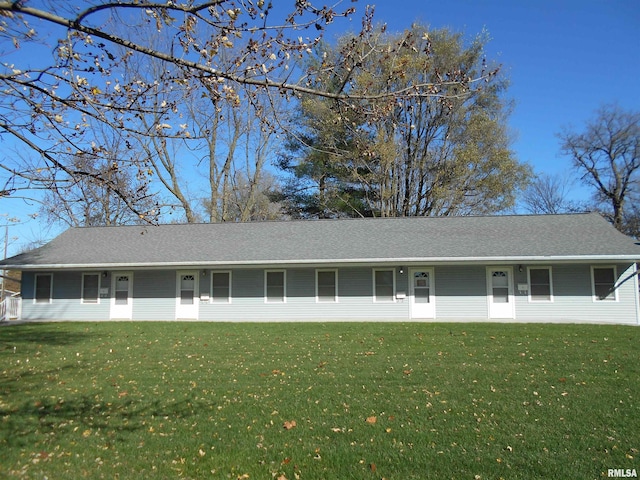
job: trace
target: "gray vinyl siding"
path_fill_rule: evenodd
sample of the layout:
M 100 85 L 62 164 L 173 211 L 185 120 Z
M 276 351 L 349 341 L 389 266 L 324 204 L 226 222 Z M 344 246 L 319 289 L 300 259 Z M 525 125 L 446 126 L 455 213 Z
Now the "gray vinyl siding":
M 486 319 L 488 315 L 486 272 L 486 266 L 444 266 L 436 267 L 434 273 L 435 288 L 436 318 L 441 319 Z
M 151 271 L 135 271 L 133 278 L 133 320 L 154 320 L 158 321 L 167 320 L 173 320 L 175 317 L 176 299 L 176 272 L 172 270 L 155 270 Z
M 338 302 L 316 302 L 316 268 L 286 268 L 286 301 L 282 303 L 266 303 L 264 299 L 264 269 L 235 269 L 232 273 L 231 304 L 200 303 L 200 320 L 238 321 L 266 321 L 344 319 L 360 320 L 375 319 L 390 319 L 409 320 L 409 300 L 385 303 L 374 303 L 372 294 L 373 290 L 372 268 L 368 267 L 358 268 L 338 268 Z M 396 274 L 397 290 L 406 291 L 406 280 L 402 284 L 399 274 Z M 210 285 L 210 277 L 208 272 L 201 284 Z
M 530 301 L 528 295 L 519 293 L 516 287 L 516 316 L 517 320 L 540 321 L 573 321 L 603 323 L 638 323 L 638 294 L 636 277 L 632 274 L 635 270 L 634 264 L 607 264 L 615 265 L 618 278 L 617 301 L 594 301 L 592 293 L 591 264 L 580 265 L 566 264 L 552 265 L 553 297 L 553 302 L 536 302 Z M 526 267 L 524 272 L 515 271 L 516 280 L 515 284 L 527 282 Z
M 100 298 L 98 304 L 83 304 L 81 300 L 82 284 L 82 272 L 74 271 L 57 271 L 55 272 L 23 272 L 22 289 L 23 296 L 22 311 L 22 318 L 30 320 L 84 320 L 91 321 L 109 319 L 110 298 Z M 34 304 L 34 287 L 36 274 L 53 274 L 52 301 L 48 304 Z M 100 274 L 100 287 L 108 286 L 109 279 L 104 279 Z M 89 271 L 83 273 L 99 273 L 101 272 Z
M 211 271 L 194 269 L 198 275 L 200 297 L 198 319 L 205 321 L 232 321 L 389 320 L 410 321 L 409 267 L 403 267 L 403 273 L 395 266 L 396 293 L 408 295 L 391 302 L 373 302 L 373 266 L 337 268 L 338 295 L 337 302 L 316 302 L 316 269 L 309 267 L 286 268 L 286 301 L 282 303 L 265 303 L 265 270 L 260 268 L 246 268 L 224 269 L 231 272 L 231 303 L 213 303 L 206 300 L 211 293 Z M 594 301 L 592 293 L 591 264 L 567 264 L 545 265 L 551 267 L 553 290 L 553 302 L 531 302 L 527 292 L 519 292 L 517 286 L 528 282 L 527 265 L 512 265 L 515 308 L 515 321 L 578 322 L 639 324 L 638 283 L 634 264 L 615 264 L 619 282 L 617 301 Z M 106 278 L 101 274 L 101 288 L 108 288 L 108 295 L 97 304 L 81 304 L 82 271 L 25 272 L 22 279 L 23 318 L 29 320 L 108 320 L 110 316 L 112 273 L 108 272 Z M 460 320 L 464 321 L 487 320 L 488 316 L 486 265 L 423 265 L 434 268 L 434 294 L 436 320 Z M 136 270 L 133 276 L 133 320 L 174 320 L 176 312 L 176 270 Z M 34 304 L 34 281 L 36 273 L 53 273 L 52 303 L 48 304 Z

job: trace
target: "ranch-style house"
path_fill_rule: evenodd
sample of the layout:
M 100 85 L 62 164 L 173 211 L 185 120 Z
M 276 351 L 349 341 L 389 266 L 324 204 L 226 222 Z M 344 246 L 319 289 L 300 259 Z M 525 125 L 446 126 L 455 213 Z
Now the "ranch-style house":
M 22 270 L 22 320 L 89 320 L 312 321 L 478 321 L 640 324 L 637 263 L 640 259 L 640 244 L 615 230 L 599 213 L 578 214 L 354 219 L 71 228 L 41 248 L 2 261 L 2 268 Z

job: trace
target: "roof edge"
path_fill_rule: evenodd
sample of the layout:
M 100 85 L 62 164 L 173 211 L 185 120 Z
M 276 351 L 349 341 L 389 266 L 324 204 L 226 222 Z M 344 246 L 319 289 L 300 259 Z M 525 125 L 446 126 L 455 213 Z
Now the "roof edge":
M 341 266 L 375 264 L 485 264 L 508 263 L 542 263 L 546 262 L 567 263 L 587 262 L 591 261 L 600 262 L 610 262 L 621 261 L 640 262 L 640 256 L 632 255 L 566 255 L 562 256 L 517 256 L 507 257 L 503 256 L 481 257 L 410 257 L 386 258 L 334 259 L 282 260 L 228 261 L 178 262 L 117 263 L 75 264 L 52 264 L 0 265 L 3 269 L 12 270 L 66 270 L 93 269 L 124 270 L 133 268 L 137 269 L 148 268 L 153 269 L 166 268 L 247 267 L 274 266 L 324 265 L 332 264 Z

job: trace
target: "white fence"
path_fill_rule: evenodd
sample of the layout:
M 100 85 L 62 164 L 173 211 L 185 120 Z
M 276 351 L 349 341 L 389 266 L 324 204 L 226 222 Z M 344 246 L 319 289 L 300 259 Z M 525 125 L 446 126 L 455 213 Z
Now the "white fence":
M 15 320 L 20 319 L 21 313 L 21 305 L 22 301 L 21 297 L 17 296 L 7 297 L 0 302 L 0 321 L 11 320 Z

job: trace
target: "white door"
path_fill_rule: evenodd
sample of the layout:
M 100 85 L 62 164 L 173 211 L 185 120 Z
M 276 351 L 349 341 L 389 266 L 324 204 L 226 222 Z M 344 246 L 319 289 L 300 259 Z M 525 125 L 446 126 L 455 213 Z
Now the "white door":
M 177 273 L 176 311 L 176 318 L 198 319 L 199 290 L 198 271 L 183 271 Z
M 110 317 L 113 319 L 132 319 L 132 304 L 133 272 L 113 272 L 111 286 L 112 291 L 110 313 Z
M 513 275 L 511 267 L 493 267 L 487 269 L 488 300 L 489 310 L 489 318 L 515 318 L 515 309 L 513 289 Z
M 435 318 L 435 299 L 434 278 L 433 269 L 424 268 L 418 269 L 410 269 L 410 286 L 411 318 Z

